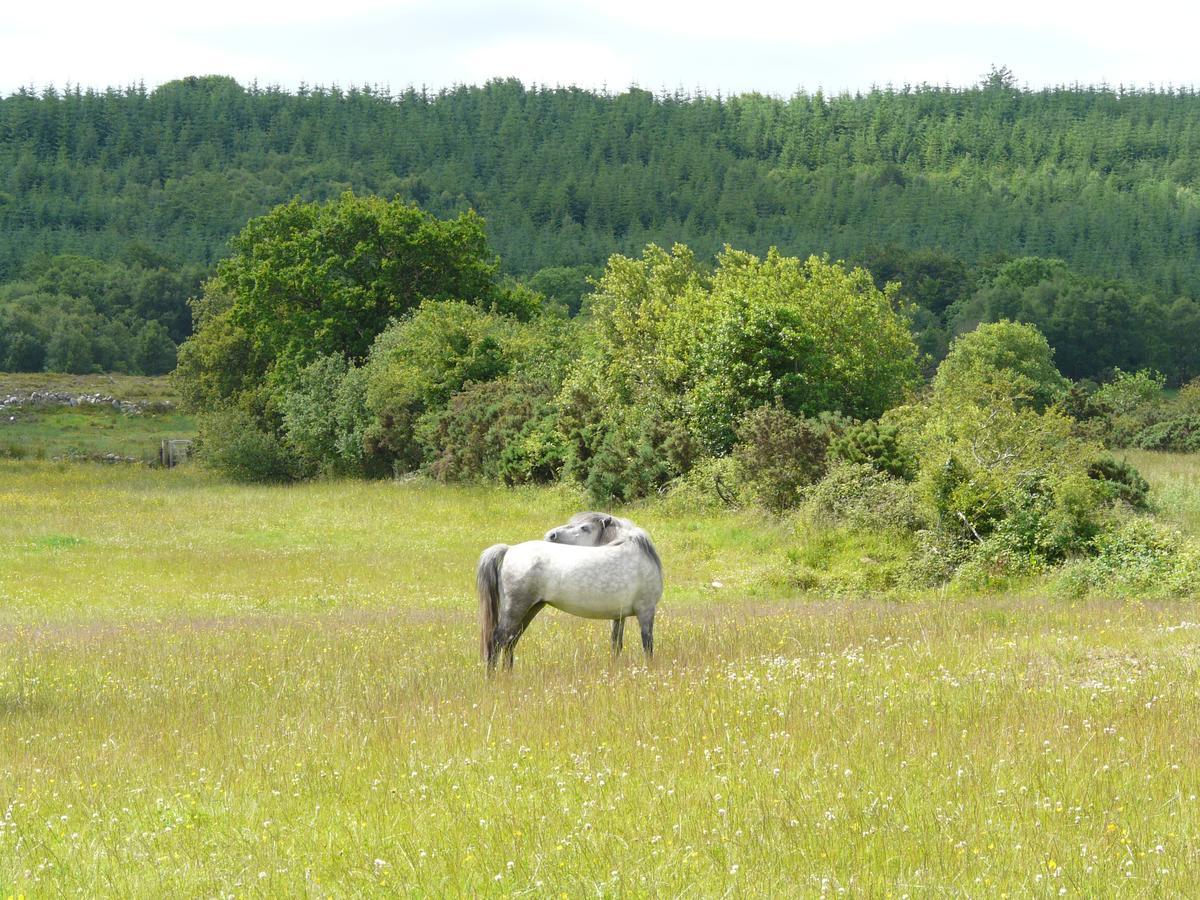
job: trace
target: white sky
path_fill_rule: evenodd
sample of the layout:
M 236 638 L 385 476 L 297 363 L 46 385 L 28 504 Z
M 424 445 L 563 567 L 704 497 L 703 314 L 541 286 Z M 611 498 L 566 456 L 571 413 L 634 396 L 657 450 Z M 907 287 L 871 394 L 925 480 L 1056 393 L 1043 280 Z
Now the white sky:
M 185 75 L 223 74 L 265 85 L 323 84 L 439 87 L 514 75 L 528 84 L 573 84 L 619 91 L 634 83 L 651 90 L 682 88 L 789 95 L 798 88 L 863 89 L 877 83 L 976 83 L 992 64 L 1010 66 L 1020 82 L 1035 86 L 1070 82 L 1148 85 L 1200 84 L 1200 4 L 1147 0 L 1141 3 L 949 0 L 825 3 L 718 0 L 576 0 L 491 3 L 475 0 L 301 0 L 258 2 L 251 0 L 134 0 L 127 2 L 60 0 L 45 5 L 11 0 L 0 5 L 0 95 L 24 86 L 123 86 L 143 80 L 149 88 Z

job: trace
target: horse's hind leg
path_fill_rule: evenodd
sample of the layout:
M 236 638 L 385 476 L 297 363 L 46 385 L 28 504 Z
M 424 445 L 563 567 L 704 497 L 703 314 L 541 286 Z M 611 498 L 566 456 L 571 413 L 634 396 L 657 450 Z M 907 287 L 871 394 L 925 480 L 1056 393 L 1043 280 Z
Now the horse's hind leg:
M 652 607 L 650 610 L 638 614 L 638 620 L 640 625 L 642 644 L 645 656 L 648 661 L 653 658 L 653 628 L 655 611 Z
M 621 653 L 623 646 L 623 635 L 625 623 L 624 617 L 613 619 L 611 638 L 612 653 L 615 657 Z
M 490 676 L 494 672 L 500 656 L 504 656 L 505 668 L 512 668 L 512 647 L 519 637 L 521 622 L 526 610 L 523 604 L 518 612 L 512 604 L 502 604 L 488 650 L 487 671 Z
M 516 630 L 511 639 L 504 648 L 504 660 L 503 665 L 506 670 L 511 670 L 513 666 L 513 657 L 515 646 L 531 622 L 546 604 L 541 600 L 529 607 L 518 625 Z

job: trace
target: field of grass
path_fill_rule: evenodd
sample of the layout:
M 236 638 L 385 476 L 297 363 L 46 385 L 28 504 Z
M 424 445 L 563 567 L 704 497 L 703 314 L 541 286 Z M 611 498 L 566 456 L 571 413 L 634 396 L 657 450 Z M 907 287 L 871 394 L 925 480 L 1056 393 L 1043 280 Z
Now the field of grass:
M 149 462 L 156 459 L 162 439 L 194 437 L 195 427 L 192 417 L 173 410 L 136 413 L 123 412 L 107 405 L 58 406 L 46 405 L 0 409 L 0 458 L 99 458 L 110 455 Z M 173 402 L 177 399 L 167 378 L 118 375 L 67 375 L 52 373 L 0 373 L 0 398 L 20 392 L 37 391 L 61 391 L 73 394 L 100 394 L 118 399 L 144 403 Z
M 194 438 L 195 429 L 192 417 L 176 412 L 154 413 L 125 413 L 107 406 L 43 406 L 9 410 L 0 415 L 0 457 L 53 459 L 63 457 L 101 458 L 108 454 L 148 462 L 156 459 L 163 439 Z
M 800 538 L 789 526 L 746 513 L 687 514 L 664 505 L 627 511 L 654 532 L 668 574 L 652 668 L 635 648 L 609 662 L 606 625 L 545 612 L 518 647 L 516 672 L 487 684 L 478 661 L 472 564 L 484 545 L 534 537 L 581 506 L 568 491 L 459 488 L 413 483 L 324 483 L 272 488 L 235 487 L 189 467 L 174 470 L 0 461 L 0 860 L 0 895 L 220 896 L 473 895 L 585 896 L 1056 895 L 1194 896 L 1200 893 L 1200 770 L 1194 765 L 1200 722 L 1200 613 L 1190 601 L 1154 604 L 987 596 L 903 603 L 796 596 L 775 569 Z M 1170 520 L 1195 534 L 1198 459 L 1139 457 Z
M 77 375 L 62 373 L 0 373 L 0 396 L 19 392 L 42 391 L 59 391 L 75 394 L 100 394 L 131 401 L 152 402 L 174 401 L 178 398 L 167 376 L 143 376 L 116 374 Z

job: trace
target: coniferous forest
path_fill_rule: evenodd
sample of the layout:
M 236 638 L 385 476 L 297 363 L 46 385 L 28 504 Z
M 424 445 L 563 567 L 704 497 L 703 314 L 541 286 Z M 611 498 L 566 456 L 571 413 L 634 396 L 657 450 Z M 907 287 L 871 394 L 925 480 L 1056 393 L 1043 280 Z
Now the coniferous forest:
M 409 199 L 440 218 L 472 209 L 481 214 L 503 270 L 573 310 L 610 254 L 683 243 L 709 262 L 724 244 L 761 255 L 774 246 L 787 255 L 825 254 L 865 266 L 879 282 L 900 280 L 920 348 L 937 360 L 952 337 L 983 321 L 1007 318 L 1033 322 L 1047 335 L 1064 375 L 1081 379 L 1149 365 L 1179 384 L 1200 371 L 1200 199 L 1200 97 L 1194 91 L 1072 86 L 1030 92 L 1001 68 L 975 87 L 884 87 L 864 94 L 726 97 L 526 87 L 513 79 L 442 91 L 306 88 L 292 92 L 215 77 L 188 78 L 155 88 L 21 91 L 0 101 L 0 369 L 166 371 L 192 326 L 187 302 L 248 220 L 292 198 L 327 200 L 352 192 Z

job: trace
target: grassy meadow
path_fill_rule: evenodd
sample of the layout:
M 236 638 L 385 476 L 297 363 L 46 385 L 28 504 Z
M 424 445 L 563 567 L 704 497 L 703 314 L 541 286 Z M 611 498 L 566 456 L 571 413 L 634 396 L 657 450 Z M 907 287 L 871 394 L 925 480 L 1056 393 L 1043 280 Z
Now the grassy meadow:
M 627 511 L 655 533 L 668 577 L 651 668 L 634 645 L 614 664 L 607 655 L 607 625 L 544 612 L 518 647 L 516 672 L 486 684 L 478 658 L 472 564 L 484 545 L 535 537 L 581 506 L 569 491 L 447 487 L 422 482 L 323 482 L 275 488 L 231 486 L 197 469 L 0 460 L 0 896 L 864 896 L 1194 896 L 1200 893 L 1200 613 L 1190 601 L 1152 603 L 1048 599 L 1033 584 L 1018 595 L 826 598 L 800 592 L 779 568 L 812 535 L 752 513 L 691 513 L 665 503 Z M 1135 459 L 1154 484 L 1163 515 L 1185 532 L 1200 533 L 1200 459 L 1146 454 Z
M 28 406 L 0 409 L 0 458 L 34 459 L 80 458 L 97 459 L 109 454 L 149 462 L 156 460 L 162 439 L 193 438 L 195 431 L 194 418 L 173 409 L 153 409 L 138 413 L 123 412 L 106 405 L 52 405 Z M 177 397 L 167 378 L 124 375 L 75 375 L 56 373 L 0 373 L 0 400 L 14 394 L 30 392 L 65 392 L 71 394 L 98 394 L 144 404 L 175 403 Z

